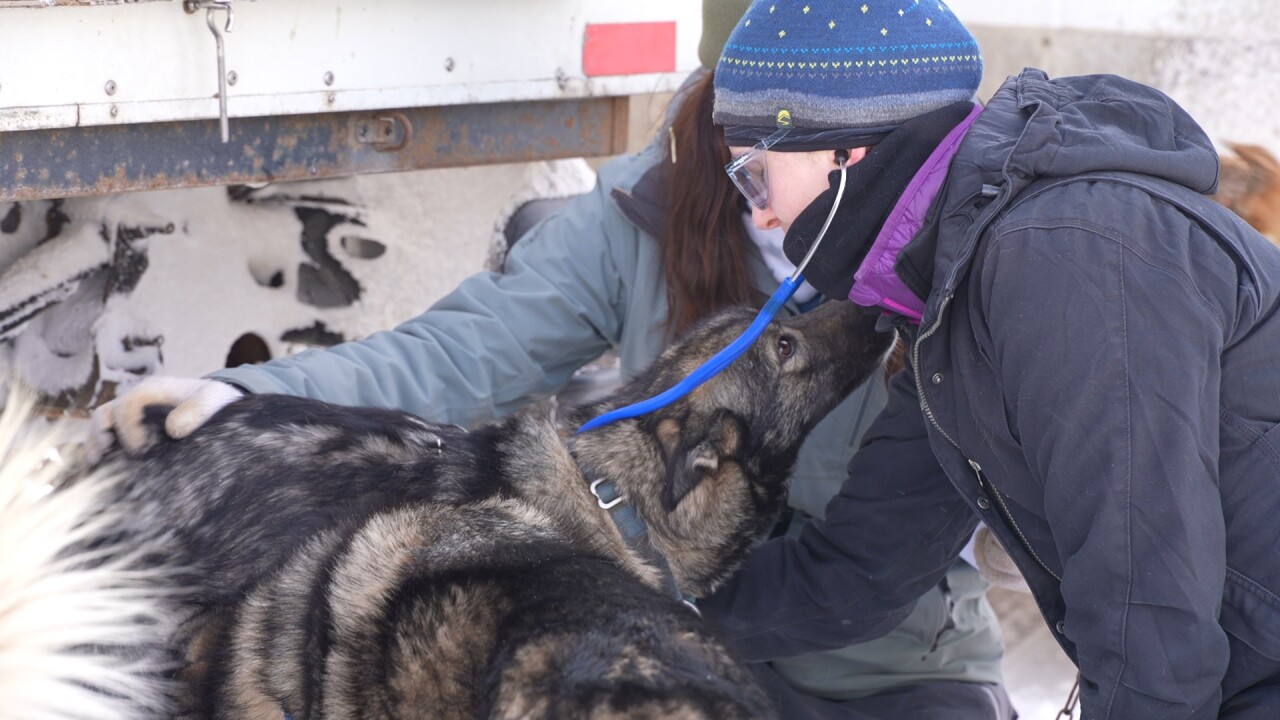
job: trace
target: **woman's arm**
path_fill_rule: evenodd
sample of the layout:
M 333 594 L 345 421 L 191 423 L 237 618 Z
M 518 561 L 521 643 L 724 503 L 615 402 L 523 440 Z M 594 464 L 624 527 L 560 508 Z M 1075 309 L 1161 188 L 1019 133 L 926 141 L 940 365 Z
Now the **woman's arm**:
M 639 232 L 621 216 L 604 187 L 598 186 L 531 230 L 512 250 L 505 274 L 481 273 L 467 279 L 423 314 L 390 331 L 377 333 L 367 338 L 256 365 L 220 371 L 210 375 L 257 393 L 282 393 L 344 404 L 403 408 L 434 421 L 466 425 L 508 413 L 529 400 L 553 393 L 568 381 L 572 373 L 618 340 L 627 311 L 628 287 L 634 279 L 638 257 Z M 633 156 L 614 162 L 642 162 Z
M 976 518 L 952 486 L 932 454 L 914 387 L 910 366 L 894 376 L 886 409 L 868 430 L 864 445 L 852 458 L 849 478 L 827 506 L 825 519 L 809 522 L 798 538 L 777 538 L 754 550 L 736 575 L 723 587 L 699 604 L 750 662 L 837 648 L 877 637 L 897 627 L 910 612 L 916 600 L 941 580 L 976 527 Z

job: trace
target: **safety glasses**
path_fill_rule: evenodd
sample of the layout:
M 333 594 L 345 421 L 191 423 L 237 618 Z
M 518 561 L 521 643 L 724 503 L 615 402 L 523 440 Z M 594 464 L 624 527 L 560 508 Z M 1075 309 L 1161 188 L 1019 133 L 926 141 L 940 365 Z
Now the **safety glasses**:
M 754 146 L 747 152 L 737 157 L 725 166 L 725 170 L 735 186 L 753 206 L 761 210 L 767 209 L 768 203 L 768 182 L 766 158 L 766 152 L 789 132 L 790 127 L 780 129 Z

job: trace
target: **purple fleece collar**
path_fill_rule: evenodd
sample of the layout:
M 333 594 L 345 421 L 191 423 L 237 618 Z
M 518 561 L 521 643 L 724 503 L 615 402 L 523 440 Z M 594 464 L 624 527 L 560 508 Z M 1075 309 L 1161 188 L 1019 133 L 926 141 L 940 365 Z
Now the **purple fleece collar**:
M 950 163 L 967 131 L 983 109 L 976 103 L 971 113 L 946 136 L 909 183 L 883 225 L 869 252 L 854 275 L 854 282 L 848 297 L 851 301 L 867 307 L 879 306 L 901 314 L 916 323 L 920 322 L 925 305 L 895 274 L 894 265 L 899 253 L 923 227 L 928 210 L 946 178 Z

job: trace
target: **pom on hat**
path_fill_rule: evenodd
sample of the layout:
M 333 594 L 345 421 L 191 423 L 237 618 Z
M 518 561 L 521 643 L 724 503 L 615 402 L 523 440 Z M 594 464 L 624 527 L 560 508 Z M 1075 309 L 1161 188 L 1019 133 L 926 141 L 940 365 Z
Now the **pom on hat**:
M 972 99 L 980 83 L 983 65 L 977 41 L 941 0 L 755 0 L 729 37 L 716 68 L 714 122 L 727 127 L 742 126 L 772 131 L 782 111 L 786 111 L 793 127 L 802 130 L 854 130 L 879 135 L 900 123 L 952 103 Z

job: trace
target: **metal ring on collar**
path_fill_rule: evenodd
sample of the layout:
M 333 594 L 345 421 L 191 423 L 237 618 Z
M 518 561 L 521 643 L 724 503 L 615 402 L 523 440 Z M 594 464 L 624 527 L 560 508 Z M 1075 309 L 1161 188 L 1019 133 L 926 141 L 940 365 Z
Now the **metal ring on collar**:
M 607 478 L 601 478 L 592 482 L 590 486 L 591 493 L 597 498 L 597 502 L 600 508 L 609 510 L 625 500 L 625 495 L 620 494 L 619 496 L 609 501 L 605 501 L 599 494 L 598 487 L 601 483 L 605 482 Z

